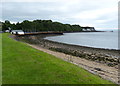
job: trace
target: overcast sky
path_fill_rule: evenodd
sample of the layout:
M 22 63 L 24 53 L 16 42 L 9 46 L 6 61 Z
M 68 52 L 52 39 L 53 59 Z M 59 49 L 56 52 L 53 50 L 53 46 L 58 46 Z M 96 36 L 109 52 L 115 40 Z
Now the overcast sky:
M 118 1 L 120 0 L 2 0 L 1 6 L 0 4 L 0 9 L 2 9 L 2 12 L 0 11 L 2 14 L 2 17 L 0 17 L 1 22 L 2 21 L 6 20 L 10 20 L 12 22 L 20 22 L 24 20 L 33 20 L 38 19 L 47 20 L 52 19 L 50 20 L 61 22 L 67 24 L 78 24 L 82 26 L 93 26 L 97 29 L 116 29 L 118 26 Z

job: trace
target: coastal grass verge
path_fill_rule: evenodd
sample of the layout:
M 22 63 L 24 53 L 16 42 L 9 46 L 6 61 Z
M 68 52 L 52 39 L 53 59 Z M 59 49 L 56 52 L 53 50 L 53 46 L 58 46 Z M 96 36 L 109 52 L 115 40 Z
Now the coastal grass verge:
M 14 40 L 8 36 L 11 34 L 3 33 L 2 34 L 2 72 L 2 84 L 113 84 L 112 82 L 103 79 L 98 76 L 92 74 L 82 68 L 68 62 L 62 60 L 51 55 L 38 50 L 31 47 L 24 43 Z

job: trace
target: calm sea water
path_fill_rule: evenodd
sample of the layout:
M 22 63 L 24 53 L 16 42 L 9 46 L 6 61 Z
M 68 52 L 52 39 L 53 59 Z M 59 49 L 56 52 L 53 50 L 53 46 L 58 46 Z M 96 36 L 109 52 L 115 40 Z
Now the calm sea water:
M 116 31 L 114 32 L 88 32 L 74 33 L 64 33 L 64 35 L 58 36 L 48 37 L 44 39 L 46 39 L 58 42 L 64 43 L 77 45 L 84 46 L 99 48 L 112 49 L 117 49 L 118 51 L 118 32 Z

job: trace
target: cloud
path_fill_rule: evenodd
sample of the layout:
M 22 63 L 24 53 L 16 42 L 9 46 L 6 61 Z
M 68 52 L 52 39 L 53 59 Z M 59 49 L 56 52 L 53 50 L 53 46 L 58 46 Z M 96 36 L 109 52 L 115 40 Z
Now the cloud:
M 118 0 L 114 1 L 116 0 L 2 0 L 2 19 L 0 19 L 1 20 L 9 20 L 13 22 L 16 22 L 26 20 L 44 19 L 51 19 L 54 21 L 58 21 L 63 23 L 78 24 L 82 25 L 83 26 L 93 26 L 97 28 L 103 28 L 101 29 L 108 28 L 117 28 L 118 24 L 117 26 L 118 12 L 117 13 L 118 6 Z M 1 9 L 1 5 L 0 7 Z

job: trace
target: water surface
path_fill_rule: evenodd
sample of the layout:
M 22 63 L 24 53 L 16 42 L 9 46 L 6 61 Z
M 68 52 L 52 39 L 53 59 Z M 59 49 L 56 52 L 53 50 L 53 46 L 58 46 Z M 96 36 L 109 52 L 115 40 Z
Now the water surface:
M 74 33 L 64 33 L 64 35 L 58 36 L 48 37 L 44 38 L 46 39 L 58 42 L 64 43 L 77 45 L 84 46 L 99 48 L 112 49 L 118 49 L 118 33 L 117 31 L 115 32 L 88 32 Z

